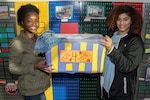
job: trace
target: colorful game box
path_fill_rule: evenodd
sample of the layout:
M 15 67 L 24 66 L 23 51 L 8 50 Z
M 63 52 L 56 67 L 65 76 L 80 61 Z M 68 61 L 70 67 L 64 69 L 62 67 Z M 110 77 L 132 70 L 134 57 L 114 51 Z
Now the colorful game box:
M 104 61 L 106 54 L 106 48 L 102 45 L 100 44 L 99 40 L 104 37 L 100 36 L 102 35 L 94 34 L 74 34 L 70 35 L 65 34 L 61 35 L 62 34 L 57 34 L 56 37 L 61 38 L 67 38 L 56 45 L 55 45 L 46 52 L 46 59 L 47 65 L 53 65 L 52 68 L 54 68 L 53 73 L 72 73 L 70 74 L 79 73 L 102 73 L 104 68 Z

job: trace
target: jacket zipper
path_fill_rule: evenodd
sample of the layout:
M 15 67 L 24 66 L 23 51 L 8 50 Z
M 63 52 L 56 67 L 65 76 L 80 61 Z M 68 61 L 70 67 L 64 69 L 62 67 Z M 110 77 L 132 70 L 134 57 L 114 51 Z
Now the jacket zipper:
M 127 80 L 125 76 L 124 79 L 124 94 L 127 94 Z

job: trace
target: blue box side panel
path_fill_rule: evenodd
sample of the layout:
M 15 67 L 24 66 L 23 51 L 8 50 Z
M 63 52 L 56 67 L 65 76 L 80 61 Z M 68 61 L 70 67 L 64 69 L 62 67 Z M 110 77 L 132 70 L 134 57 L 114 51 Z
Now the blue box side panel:
M 73 77 L 74 75 L 66 74 L 51 74 L 53 75 L 52 77 L 54 78 L 52 78 L 53 94 L 53 99 L 56 100 L 79 100 L 79 78 Z M 70 77 L 71 75 L 72 77 Z

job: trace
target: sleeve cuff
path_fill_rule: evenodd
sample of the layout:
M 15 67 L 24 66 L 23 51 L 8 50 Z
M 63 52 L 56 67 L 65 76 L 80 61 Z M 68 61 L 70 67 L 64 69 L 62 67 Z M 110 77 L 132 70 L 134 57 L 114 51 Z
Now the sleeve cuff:
M 110 54 L 114 48 L 114 47 L 113 45 L 111 49 L 108 53 L 109 54 Z

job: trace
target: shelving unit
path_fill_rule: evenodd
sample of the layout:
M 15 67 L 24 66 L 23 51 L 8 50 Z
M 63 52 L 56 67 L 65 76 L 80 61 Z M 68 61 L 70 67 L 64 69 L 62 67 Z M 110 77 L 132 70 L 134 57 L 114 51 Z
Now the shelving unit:
M 87 5 L 101 5 L 105 6 L 106 10 L 105 11 L 106 17 L 108 13 L 114 6 L 116 6 L 120 4 L 129 4 L 137 8 L 142 15 L 144 20 L 143 27 L 141 34 L 142 39 L 143 38 L 145 45 L 146 53 L 145 51 L 144 57 L 142 63 L 139 68 L 138 73 L 138 78 L 140 77 L 144 77 L 145 71 L 145 69 L 148 64 L 147 65 L 147 60 L 150 55 L 149 49 L 150 47 L 150 39 L 145 36 L 150 34 L 150 17 L 149 19 L 150 13 L 150 1 L 148 0 L 126 0 L 126 2 L 123 0 L 92 0 L 41 0 L 30 0 L 30 2 L 35 3 L 35 4 L 40 6 L 40 10 L 41 9 L 44 16 L 41 16 L 42 18 L 40 31 L 44 29 L 50 29 L 54 31 L 54 32 L 58 34 L 61 32 L 60 27 L 63 22 L 59 19 L 55 18 L 55 6 L 64 5 L 72 5 L 74 6 L 73 11 L 73 17 L 66 22 L 64 23 L 77 23 L 78 25 L 78 33 L 81 34 L 85 33 L 85 32 L 93 34 L 104 34 L 102 35 L 109 34 L 109 32 L 105 25 L 105 18 L 97 19 L 92 19 L 89 21 L 84 21 L 86 17 L 86 9 Z M 10 74 L 8 70 L 9 45 L 9 43 L 16 35 L 16 31 L 17 33 L 20 29 L 16 24 L 16 19 L 15 14 L 18 7 L 23 3 L 27 3 L 28 2 L 23 2 L 23 0 L 6 0 L 1 0 L 0 5 L 9 5 L 10 9 L 10 13 L 11 17 L 7 19 L 0 19 L 0 83 L 4 81 L 4 84 L 0 84 L 0 100 L 11 100 L 9 99 L 18 100 L 22 100 L 22 98 L 18 92 L 16 95 L 10 95 L 5 92 L 5 88 L 4 87 L 7 82 L 14 82 L 17 78 L 17 76 Z M 84 75 L 79 75 L 75 74 L 76 75 L 64 74 L 59 73 L 57 74 L 52 74 L 53 95 L 53 99 L 56 100 L 60 100 L 60 96 L 62 100 L 97 100 L 96 93 L 97 80 L 97 76 L 94 77 L 89 75 L 85 75 L 86 76 L 82 77 Z M 143 81 L 139 80 L 137 80 L 137 82 L 135 100 L 142 100 L 145 98 L 150 98 L 150 82 Z M 44 5 L 48 5 L 45 8 L 40 5 L 44 1 Z M 47 19 L 45 21 L 44 19 L 46 15 Z

